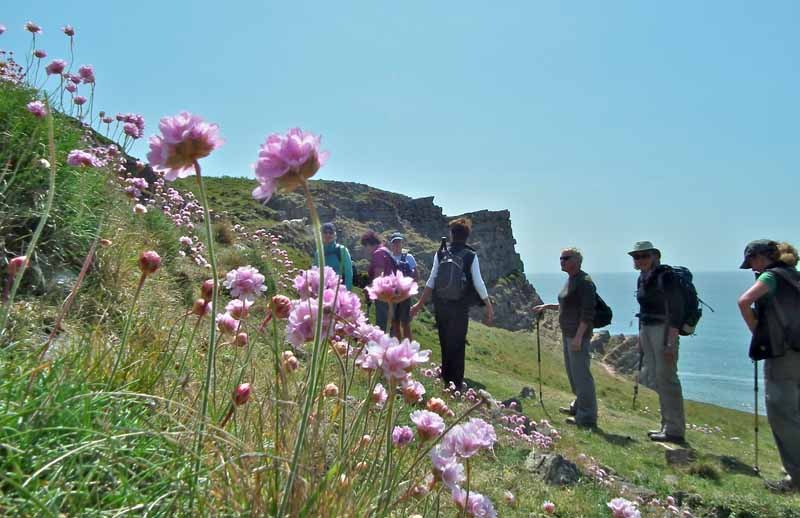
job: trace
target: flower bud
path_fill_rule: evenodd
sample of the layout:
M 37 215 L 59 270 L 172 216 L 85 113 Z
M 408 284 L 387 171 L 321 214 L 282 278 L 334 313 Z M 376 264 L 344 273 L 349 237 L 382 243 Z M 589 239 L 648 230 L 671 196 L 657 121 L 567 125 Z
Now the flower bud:
M 144 205 L 140 204 L 136 204 L 133 209 L 133 212 L 138 215 L 144 214 L 148 212 L 147 208 Z
M 201 294 L 202 298 L 208 301 L 212 300 L 214 283 L 213 279 L 208 279 L 204 281 L 201 287 Z
M 18 256 L 11 259 L 8 264 L 8 272 L 9 276 L 13 277 L 28 263 L 27 256 Z
M 251 393 L 251 387 L 250 383 L 243 383 L 238 385 L 234 392 L 233 397 L 233 401 L 236 406 L 240 406 L 244 404 L 249 400 Z
M 145 251 L 141 253 L 138 261 L 139 267 L 143 274 L 148 275 L 154 273 L 159 269 L 161 262 L 160 256 L 154 251 Z
M 237 334 L 235 339 L 234 342 L 235 345 L 242 347 L 246 346 L 248 343 L 248 336 L 246 333 L 242 332 Z
M 286 351 L 282 352 L 281 359 L 281 363 L 283 367 L 286 372 L 293 372 L 299 368 L 299 361 L 294 355 L 292 351 Z
M 207 315 L 211 310 L 211 305 L 204 299 L 200 298 L 195 300 L 192 307 L 192 313 L 200 317 Z
M 289 298 L 282 295 L 276 295 L 272 297 L 270 305 L 274 314 L 275 318 L 280 319 L 284 319 L 288 318 L 291 312 L 292 308 L 291 300 Z
M 337 397 L 339 393 L 339 390 L 337 385 L 333 383 L 328 383 L 324 389 L 323 393 L 325 397 Z
M 105 239 L 100 239 L 99 242 L 100 245 L 105 248 L 110 247 L 113 243 L 111 240 L 107 239 L 103 238 Z

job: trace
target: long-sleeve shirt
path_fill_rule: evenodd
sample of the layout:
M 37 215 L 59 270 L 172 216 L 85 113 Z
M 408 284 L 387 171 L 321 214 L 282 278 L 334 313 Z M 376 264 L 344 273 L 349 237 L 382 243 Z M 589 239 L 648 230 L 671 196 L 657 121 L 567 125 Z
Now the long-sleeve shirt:
M 481 300 L 486 300 L 488 297 L 488 291 L 482 278 L 477 254 L 476 253 L 470 269 L 470 274 L 472 279 L 473 285 Z M 426 283 L 426 287 L 433 289 L 435 286 L 435 281 L 438 270 L 439 263 L 438 253 L 434 255 L 433 265 L 429 277 Z
M 353 276 L 352 261 L 348 248 L 339 244 L 334 241 L 324 246 L 324 254 L 326 266 L 330 266 L 335 272 L 343 278 L 342 281 L 348 290 L 352 290 L 353 282 Z M 319 261 L 316 252 L 312 263 L 318 267 Z
M 641 273 L 637 282 L 637 297 L 640 307 L 639 317 L 642 324 L 646 325 L 663 324 L 668 320 L 669 327 L 680 329 L 684 321 L 685 302 L 674 275 L 669 267 L 664 265 L 660 265 L 647 274 Z
M 371 281 L 377 277 L 394 273 L 395 269 L 396 269 L 394 260 L 390 251 L 385 246 L 381 245 L 373 252 L 368 270 L 368 276 Z
M 591 331 L 595 315 L 596 299 L 596 288 L 590 276 L 580 269 L 574 276 L 570 276 L 558 296 L 559 306 L 559 323 L 564 334 L 569 337 L 575 336 L 581 322 L 586 322 Z

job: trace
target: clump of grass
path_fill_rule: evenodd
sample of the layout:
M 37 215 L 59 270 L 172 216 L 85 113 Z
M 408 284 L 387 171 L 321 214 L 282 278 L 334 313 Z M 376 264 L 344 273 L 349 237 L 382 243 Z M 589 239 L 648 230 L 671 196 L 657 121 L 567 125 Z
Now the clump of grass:
M 721 478 L 721 475 L 718 469 L 714 466 L 710 464 L 706 463 L 697 463 L 699 464 L 692 465 L 689 469 L 689 473 L 695 476 L 709 480 L 719 482 Z

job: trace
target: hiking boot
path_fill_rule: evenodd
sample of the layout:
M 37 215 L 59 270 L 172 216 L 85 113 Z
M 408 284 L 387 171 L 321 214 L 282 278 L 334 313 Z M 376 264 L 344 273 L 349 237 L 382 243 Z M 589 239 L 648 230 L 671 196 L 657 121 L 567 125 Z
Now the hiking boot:
M 651 430 L 647 432 L 648 437 L 655 435 L 664 433 L 664 428 L 657 430 Z
M 785 478 L 778 480 L 764 480 L 765 486 L 771 491 L 775 493 L 791 493 L 800 491 L 800 487 L 797 486 L 793 481 L 791 477 L 787 475 Z
M 573 417 L 569 417 L 564 421 L 568 424 L 576 426 L 579 428 L 589 429 L 593 429 L 597 427 L 596 423 L 585 423 L 579 422 Z
M 574 408 L 572 407 L 559 407 L 558 411 L 563 414 L 566 415 L 571 416 L 575 416 L 576 412 Z
M 681 436 L 676 436 L 668 434 L 664 432 L 658 432 L 660 433 L 653 434 L 649 436 L 650 440 L 657 442 L 666 442 L 678 444 L 685 444 L 685 438 Z

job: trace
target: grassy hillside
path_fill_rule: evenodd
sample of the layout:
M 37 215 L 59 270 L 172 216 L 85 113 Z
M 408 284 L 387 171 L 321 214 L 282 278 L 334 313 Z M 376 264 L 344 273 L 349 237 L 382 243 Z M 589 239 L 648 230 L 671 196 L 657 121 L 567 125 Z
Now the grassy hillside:
M 250 199 L 240 181 L 210 182 L 211 205 L 221 217 L 208 237 L 194 213 L 195 230 L 151 204 L 146 214 L 132 210 L 137 201 L 166 199 L 153 184 L 142 200 L 127 197 L 116 171 L 108 167 L 73 168 L 64 165 L 69 150 L 90 145 L 72 119 L 54 117 L 56 190 L 50 215 L 43 208 L 50 171 L 37 162 L 48 155 L 47 119 L 34 119 L 23 107 L 37 92 L 0 82 L 3 166 L 0 196 L 3 226 L 3 279 L 9 277 L 8 261 L 28 249 L 32 229 L 43 216 L 48 222 L 14 302 L 2 306 L 10 315 L 0 343 L 0 511 L 5 515 L 276 515 L 285 499 L 287 514 L 310 516 L 387 515 L 457 515 L 448 491 L 439 484 L 428 494 L 408 495 L 431 471 L 424 444 L 417 440 L 407 449 L 384 449 L 383 437 L 391 437 L 390 421 L 409 426 L 409 413 L 426 405 L 390 398 L 389 409 L 373 409 L 368 396 L 378 376 L 354 368 L 351 358 L 336 355 L 342 341 L 331 340 L 314 357 L 310 343 L 295 351 L 300 368 L 287 368 L 285 323 L 260 325 L 268 313 L 268 297 L 258 297 L 242 327 L 250 337 L 247 346 L 237 346 L 233 336 L 221 336 L 216 362 L 210 362 L 209 319 L 190 312 L 209 271 L 199 259 L 207 254 L 196 243 L 215 241 L 220 275 L 248 264 L 267 276 L 268 294 L 296 295 L 285 283 L 310 260 L 299 248 L 256 230 L 273 225 L 274 215 Z M 658 424 L 657 397 L 643 387 L 636 412 L 631 409 L 631 383 L 593 365 L 600 403 L 600 430 L 569 429 L 555 410 L 571 400 L 559 347 L 548 332 L 542 344 L 543 398 L 557 432 L 552 450 L 533 445 L 504 430 L 501 415 L 480 406 L 471 413 L 495 423 L 498 444 L 471 459 L 469 487 L 490 497 L 499 516 L 542 516 L 545 499 L 555 503 L 555 516 L 610 516 L 607 501 L 651 492 L 660 504 L 639 503 L 644 515 L 669 515 L 663 503 L 671 495 L 682 510 L 697 516 L 800 516 L 800 497 L 771 495 L 747 468 L 753 463 L 752 416 L 707 404 L 687 403 L 688 439 L 698 458 L 687 466 L 668 466 L 663 447 L 647 440 L 644 433 Z M 518 395 L 525 385 L 538 389 L 535 333 L 515 333 L 472 323 L 467 354 L 467 379 L 500 400 Z M 561 488 L 545 484 L 524 467 L 530 452 L 558 453 L 580 464 L 583 474 L 578 484 Z M 444 393 L 438 382 L 414 372 L 426 388 L 425 398 L 442 397 L 458 417 L 472 408 L 472 401 Z M 766 476 L 779 477 L 780 466 L 766 423 L 762 418 L 760 462 Z M 438 360 L 438 344 L 431 314 L 425 313 L 413 323 L 417 341 Z M 209 417 L 205 434 L 198 432 L 198 410 L 209 364 L 212 370 Z M 155 250 L 162 258 L 161 268 L 149 277 L 141 274 L 136 261 L 143 250 Z M 523 412 L 544 432 L 548 427 L 537 399 L 520 399 Z M 242 380 L 253 384 L 252 399 L 229 413 L 233 391 Z M 318 359 L 321 387 L 333 382 L 341 392 L 310 393 L 311 367 Z M 295 454 L 300 474 L 291 494 L 282 492 Z M 295 434 L 308 421 L 307 445 L 294 454 Z M 92 261 L 84 279 L 77 274 L 87 255 Z M 191 247 L 178 241 L 191 233 Z M 219 312 L 230 298 L 223 291 Z M 102 238 L 104 244 L 92 252 L 93 243 Z M 516 497 L 513 504 L 505 499 L 508 490 Z M 195 188 L 189 179 L 178 185 Z M 313 402 L 303 414 L 304 401 Z

